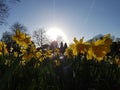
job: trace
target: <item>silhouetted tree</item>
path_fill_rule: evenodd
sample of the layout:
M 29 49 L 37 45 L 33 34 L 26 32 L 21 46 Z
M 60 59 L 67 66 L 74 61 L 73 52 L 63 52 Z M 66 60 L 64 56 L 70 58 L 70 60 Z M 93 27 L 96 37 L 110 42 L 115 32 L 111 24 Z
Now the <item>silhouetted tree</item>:
M 0 0 L 0 25 L 6 22 L 6 18 L 8 17 L 8 7 L 5 3 L 4 0 Z
M 64 45 L 64 53 L 65 51 L 65 50 L 68 46 L 66 42 Z
M 40 29 L 33 32 L 33 41 L 37 47 L 42 47 L 42 45 L 50 43 L 49 42 L 49 41 L 46 35 L 46 31 L 44 29 L 40 28 Z
M 62 41 L 60 44 L 60 50 L 61 54 L 64 54 L 65 50 L 67 47 L 67 43 L 64 44 L 64 46 Z
M 61 42 L 60 45 L 60 53 L 63 54 L 64 52 L 63 42 Z
M 10 53 L 11 51 L 10 52 L 11 48 L 14 48 L 14 51 L 16 48 L 18 52 L 18 46 L 15 42 L 15 41 L 12 40 L 12 33 L 11 33 L 7 31 L 5 31 L 2 36 L 1 41 L 4 41 L 2 42 L 6 43 L 7 47 L 7 49 Z
M 6 43 L 8 51 L 9 50 L 10 50 L 11 47 L 13 42 L 12 39 L 12 34 L 9 32 L 7 31 L 3 33 L 1 40 L 2 41 L 5 43 Z M 9 51 L 9 52 L 10 52 L 11 51 Z
M 27 30 L 27 28 L 23 25 L 18 22 L 17 22 L 13 24 L 10 28 L 13 33 L 13 35 L 16 31 L 17 30 L 19 29 L 21 32 L 26 32 Z
M 2 36 L 1 41 L 2 41 L 6 43 L 13 41 L 12 40 L 11 36 L 12 38 L 12 34 L 10 32 L 6 31 L 5 31 Z
M 20 2 L 20 0 L 0 0 L 0 25 L 1 25 L 6 22 L 6 18 L 8 17 L 9 13 L 9 8 L 7 4 L 8 2 L 12 3 L 10 2 L 14 3 L 12 2 Z

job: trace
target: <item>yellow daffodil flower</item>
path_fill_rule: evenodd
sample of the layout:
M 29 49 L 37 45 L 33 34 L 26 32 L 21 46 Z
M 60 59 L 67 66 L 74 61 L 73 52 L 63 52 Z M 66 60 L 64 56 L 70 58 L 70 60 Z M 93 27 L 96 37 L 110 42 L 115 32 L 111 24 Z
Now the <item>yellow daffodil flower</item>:
M 0 41 L 0 55 L 3 55 L 8 54 L 7 47 L 6 49 L 6 44 L 5 43 Z
M 27 49 L 29 50 L 27 50 L 23 48 L 22 47 L 21 51 L 23 55 L 22 59 L 25 60 L 29 60 L 34 57 L 35 57 L 35 54 L 37 50 L 36 51 L 35 45 L 31 44 Z
M 27 48 L 29 44 L 31 44 L 30 36 L 28 36 L 24 33 L 21 33 L 20 30 L 16 30 L 16 34 L 12 36 L 12 39 L 16 41 L 17 44 L 25 48 Z
M 20 30 L 16 30 L 15 36 L 14 34 L 12 37 L 12 39 L 19 43 L 19 41 L 25 39 L 25 34 L 20 32 Z
M 117 54 L 115 57 L 115 62 L 118 66 L 119 68 L 120 66 L 120 58 Z
M 55 60 L 54 62 L 56 66 L 59 66 L 60 65 L 60 61 L 59 60 Z
M 55 48 L 54 51 L 54 55 L 59 55 L 60 53 L 59 48 Z
M 23 66 L 25 66 L 26 65 L 25 60 L 22 60 L 22 62 L 21 60 L 19 64 Z
M 87 54 L 87 58 L 88 60 L 93 58 L 92 57 L 96 58 L 98 61 L 101 61 L 105 55 L 109 52 L 110 52 L 110 46 L 112 43 L 112 39 L 108 36 L 110 35 L 106 35 L 102 38 L 104 39 L 100 39 L 95 42 L 93 41 L 91 42 L 91 46 L 88 50 Z
M 39 50 L 37 53 L 36 51 L 36 56 L 39 60 L 41 63 L 43 61 L 45 57 L 44 56 Z
M 73 55 L 84 54 L 86 53 L 89 46 L 89 43 L 83 42 L 84 37 L 78 41 L 75 37 L 74 39 L 74 43 L 76 44 L 71 44 L 70 47 L 73 51 Z
M 18 52 L 14 52 L 14 57 L 18 57 Z
M 67 58 L 71 59 L 73 56 L 73 52 L 71 48 L 66 48 L 65 52 L 65 56 L 67 56 Z
M 22 56 L 22 60 L 23 60 L 27 61 L 32 60 L 30 59 L 34 57 L 33 53 L 25 53 L 23 57 Z
M 52 58 L 53 54 L 52 55 L 52 50 L 47 50 L 44 55 L 46 56 L 44 57 Z

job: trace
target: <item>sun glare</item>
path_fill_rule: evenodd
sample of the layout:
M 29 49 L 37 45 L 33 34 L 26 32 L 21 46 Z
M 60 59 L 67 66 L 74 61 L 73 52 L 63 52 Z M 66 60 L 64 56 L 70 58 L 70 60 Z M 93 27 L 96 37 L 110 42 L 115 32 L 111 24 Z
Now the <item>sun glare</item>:
M 66 42 L 68 42 L 67 39 L 66 35 L 65 34 L 61 29 L 54 27 L 49 29 L 48 30 L 46 33 L 48 35 L 49 39 L 53 41 L 56 40 L 57 40 L 58 37 L 61 37 L 62 40 Z

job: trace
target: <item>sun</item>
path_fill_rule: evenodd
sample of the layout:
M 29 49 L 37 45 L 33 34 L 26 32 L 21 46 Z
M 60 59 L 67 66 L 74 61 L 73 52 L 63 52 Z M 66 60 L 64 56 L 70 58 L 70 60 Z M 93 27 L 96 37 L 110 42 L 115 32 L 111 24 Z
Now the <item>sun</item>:
M 48 29 L 46 33 L 49 39 L 53 41 L 58 39 L 59 37 L 63 40 L 61 41 L 67 42 L 67 38 L 65 34 L 61 29 L 56 27 L 51 27 L 53 28 Z

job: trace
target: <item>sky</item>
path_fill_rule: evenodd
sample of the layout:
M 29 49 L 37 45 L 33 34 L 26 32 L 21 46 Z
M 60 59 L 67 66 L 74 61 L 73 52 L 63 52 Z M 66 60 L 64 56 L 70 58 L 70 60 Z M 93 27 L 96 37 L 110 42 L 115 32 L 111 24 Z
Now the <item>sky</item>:
M 113 35 L 116 37 L 120 37 L 120 0 L 21 0 L 21 2 L 16 4 L 11 4 L 9 5 L 10 9 L 9 13 L 10 13 L 8 18 L 7 19 L 7 24 L 5 25 L 0 26 L 0 36 L 2 36 L 2 33 L 6 31 L 10 31 L 9 27 L 15 23 L 15 22 L 19 22 L 27 27 L 28 31 L 31 35 L 34 30 L 38 30 L 40 28 L 44 28 L 47 30 L 52 27 L 56 27 L 62 30 L 65 34 L 67 38 L 69 43 L 73 42 L 73 38 L 76 37 L 78 40 L 83 37 L 86 39 L 84 40 L 88 40 L 99 34 L 106 34 L 110 33 L 113 37 Z

